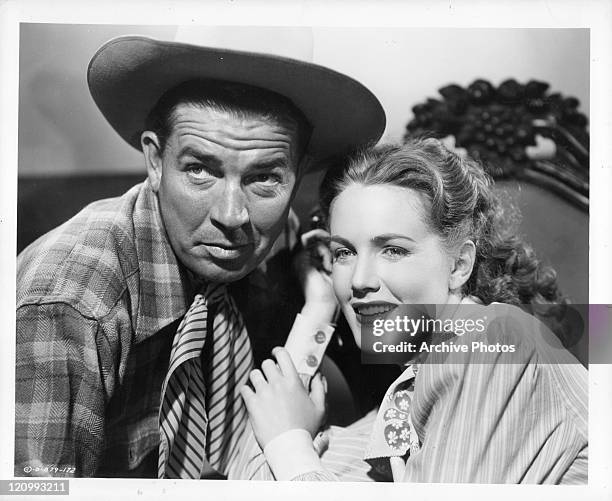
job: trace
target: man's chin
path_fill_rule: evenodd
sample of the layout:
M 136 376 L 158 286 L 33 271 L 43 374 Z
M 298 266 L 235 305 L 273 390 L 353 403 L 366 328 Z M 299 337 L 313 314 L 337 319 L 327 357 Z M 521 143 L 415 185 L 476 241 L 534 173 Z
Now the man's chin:
M 229 283 L 237 281 L 243 278 L 256 268 L 256 263 L 251 261 L 238 263 L 233 263 L 226 261 L 218 263 L 211 260 L 203 265 L 195 262 L 193 266 L 187 266 L 193 274 L 209 283 Z

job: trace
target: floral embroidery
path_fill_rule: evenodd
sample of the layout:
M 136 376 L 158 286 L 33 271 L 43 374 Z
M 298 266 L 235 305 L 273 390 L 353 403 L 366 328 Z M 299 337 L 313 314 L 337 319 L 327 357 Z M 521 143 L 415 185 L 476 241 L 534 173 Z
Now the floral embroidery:
M 408 382 L 408 389 L 402 389 L 388 394 L 389 407 L 383 414 L 383 418 L 386 424 L 384 431 L 384 435 L 387 445 L 400 454 L 405 454 L 409 449 L 411 454 L 415 454 L 420 449 L 418 437 L 411 422 L 409 411 L 412 399 L 412 392 L 414 388 L 414 379 Z
M 405 390 L 402 390 L 395 393 L 394 403 L 396 407 L 403 411 L 407 411 L 410 406 L 411 400 L 409 391 Z
M 385 420 L 397 417 L 397 411 L 394 409 L 388 409 L 385 413 L 384 417 L 385 419 Z
M 384 431 L 387 443 L 392 448 L 400 452 L 407 450 L 410 444 L 408 439 L 410 435 L 410 431 L 408 427 L 407 423 L 399 423 L 395 422 L 386 426 Z

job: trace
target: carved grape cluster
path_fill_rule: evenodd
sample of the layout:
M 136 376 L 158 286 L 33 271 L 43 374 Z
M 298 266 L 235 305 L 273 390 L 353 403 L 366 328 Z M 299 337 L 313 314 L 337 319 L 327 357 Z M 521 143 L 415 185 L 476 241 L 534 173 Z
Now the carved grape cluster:
M 442 138 L 451 135 L 455 137 L 455 148 L 465 148 L 472 157 L 481 162 L 494 178 L 512 176 L 529 162 L 525 148 L 536 144 L 535 135 L 540 132 L 535 125 L 540 118 L 549 127 L 561 126 L 588 148 L 587 116 L 578 111 L 579 101 L 573 97 L 564 97 L 559 93 L 547 94 L 549 83 L 532 80 L 523 85 L 512 78 L 503 82 L 497 88 L 485 79 L 477 79 L 466 88 L 452 83 L 438 90 L 443 99 L 428 98 L 426 102 L 415 105 L 412 109 L 414 117 L 407 125 L 405 138 L 426 135 Z

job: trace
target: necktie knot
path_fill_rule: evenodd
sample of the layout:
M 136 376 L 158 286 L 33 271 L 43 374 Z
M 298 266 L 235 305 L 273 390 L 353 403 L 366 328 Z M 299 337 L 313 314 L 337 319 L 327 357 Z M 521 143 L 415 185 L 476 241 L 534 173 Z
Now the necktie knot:
M 227 298 L 227 284 L 221 283 L 212 283 L 208 284 L 202 288 L 202 293 L 206 302 L 210 305 L 216 304 Z

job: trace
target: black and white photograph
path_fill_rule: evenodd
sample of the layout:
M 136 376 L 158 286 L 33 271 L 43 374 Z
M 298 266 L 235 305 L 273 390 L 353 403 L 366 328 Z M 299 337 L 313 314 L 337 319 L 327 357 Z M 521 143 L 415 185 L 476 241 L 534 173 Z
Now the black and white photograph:
M 601 95 L 610 82 L 609 31 L 601 26 L 611 10 L 595 1 L 581 22 L 571 1 L 559 8 L 537 3 L 532 20 L 524 2 L 508 20 L 474 15 L 477 4 L 458 12 L 390 4 L 369 20 L 365 3 L 343 18 L 341 1 L 326 8 L 302 3 L 293 14 L 276 12 L 271 2 L 251 16 L 246 5 L 222 2 L 218 11 L 174 3 L 139 21 L 137 1 L 125 17 L 66 6 L 67 16 L 10 11 L 14 75 L 3 80 L 3 95 L 17 98 L 1 122 L 14 128 L 0 143 L 7 168 L 2 219 L 7 344 L 2 379 L 2 436 L 10 446 L 2 451 L 2 494 L 51 494 L 95 497 L 112 493 L 149 498 L 251 495 L 255 497 L 480 496 L 601 499 L 609 493 L 610 361 L 593 355 L 593 328 L 600 346 L 610 333 L 609 192 L 609 98 Z

